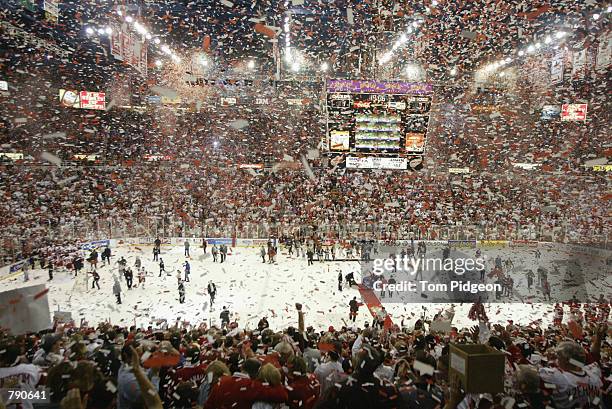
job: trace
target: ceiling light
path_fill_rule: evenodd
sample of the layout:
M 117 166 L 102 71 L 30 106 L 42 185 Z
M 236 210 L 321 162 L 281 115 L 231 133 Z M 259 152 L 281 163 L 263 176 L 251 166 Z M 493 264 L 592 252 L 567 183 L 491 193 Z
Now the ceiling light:
M 98 34 L 102 35 L 105 34 L 105 29 L 103 28 L 98 28 Z
M 323 71 L 327 71 L 329 67 L 327 63 L 325 62 L 323 63 L 322 63 L 320 68 L 322 72 Z
M 90 35 L 94 34 L 94 32 L 93 28 L 89 27 L 86 28 L 86 32 L 89 36 Z
M 255 67 L 255 62 L 254 60 L 250 60 L 247 65 L 248 68 L 250 69 L 254 69 Z
M 600 18 L 600 14 L 596 13 L 593 15 L 593 18 L 595 21 L 599 19 Z
M 456 68 L 452 68 L 450 72 L 451 75 L 454 76 L 457 74 L 457 70 Z

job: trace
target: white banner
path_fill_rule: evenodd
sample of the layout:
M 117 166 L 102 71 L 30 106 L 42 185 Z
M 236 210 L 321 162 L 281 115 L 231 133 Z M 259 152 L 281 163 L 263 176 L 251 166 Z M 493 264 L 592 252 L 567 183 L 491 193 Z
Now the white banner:
M 131 32 L 127 23 L 119 24 L 116 23 L 112 25 L 112 33 L 110 41 L 111 54 L 117 59 L 123 61 L 137 69 L 142 74 L 146 77 L 148 65 L 147 42 L 142 40 L 142 36 L 136 33 Z
M 585 77 L 587 66 L 587 48 L 573 53 L 572 66 L 572 79 L 581 79 Z
M 11 334 L 16 335 L 20 335 L 29 332 L 39 332 L 39 331 L 52 328 L 52 325 L 46 289 L 44 284 L 37 285 L 6 291 L 0 293 L 0 327 L 11 329 Z
M 564 56 L 562 51 L 558 51 L 553 58 L 551 62 L 551 70 L 550 75 L 551 83 L 554 84 L 562 83 L 563 81 L 564 65 L 563 60 Z
M 600 37 L 599 42 L 597 53 L 597 57 L 595 67 L 596 71 L 605 72 L 611 63 L 612 53 L 612 32 L 608 31 L 608 32 Z
M 354 157 L 348 156 L 346 159 L 346 168 L 363 169 L 390 169 L 403 170 L 407 169 L 408 162 L 406 158 L 395 158 L 373 157 L 372 156 L 366 157 Z
M 8 85 L 7 81 L 0 81 L 0 91 L 8 91 Z

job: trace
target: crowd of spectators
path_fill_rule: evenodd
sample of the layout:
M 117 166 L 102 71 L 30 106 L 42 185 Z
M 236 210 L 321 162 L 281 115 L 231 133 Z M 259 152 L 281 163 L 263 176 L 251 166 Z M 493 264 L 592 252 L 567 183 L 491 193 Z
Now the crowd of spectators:
M 604 243 L 609 237 L 609 177 L 584 166 L 588 160 L 609 157 L 609 114 L 607 94 L 609 78 L 594 72 L 576 84 L 548 87 L 549 95 L 539 95 L 528 74 L 533 57 L 517 67 L 523 74 L 514 90 L 478 89 L 460 82 L 436 85 L 423 170 L 417 172 L 355 171 L 332 166 L 324 155 L 325 115 L 321 110 L 323 83 L 317 82 L 248 81 L 249 86 L 228 85 L 226 80 L 208 86 L 209 99 L 170 106 L 145 104 L 146 96 L 155 93 L 151 85 L 110 63 L 104 43 L 90 45 L 56 41 L 55 29 L 69 36 L 79 34 L 71 28 L 39 22 L 28 29 L 32 39 L 1 28 L 0 67 L 10 89 L 0 95 L 0 152 L 25 155 L 22 161 L 0 157 L 3 231 L 4 251 L 15 256 L 32 248 L 83 238 L 86 234 L 115 234 L 107 225 L 140 224 L 171 235 L 227 228 L 239 234 L 252 224 L 280 223 L 286 226 L 322 226 L 323 230 L 338 231 L 336 226 L 373 225 L 386 235 L 430 237 L 448 235 L 447 227 L 464 226 L 470 234 L 506 239 L 527 229 L 529 238 L 590 242 L 595 237 Z M 338 36 L 339 26 L 321 27 L 308 19 L 339 20 L 332 4 L 320 5 L 317 13 L 294 16 L 297 31 L 313 26 L 302 47 L 318 40 L 321 47 Z M 62 107 L 58 102 L 58 89 L 107 90 L 108 111 L 98 111 Z M 541 119 L 541 104 L 589 100 L 588 122 L 575 123 Z M 83 21 L 98 17 L 79 4 L 69 4 L 64 12 Z M 193 19 L 161 18 L 172 30 L 192 31 Z M 2 21 L 27 29 L 22 16 L 8 8 L 2 11 Z M 59 58 L 42 45 L 46 42 L 62 47 L 75 46 L 68 60 Z M 374 13 L 400 19 L 408 4 L 394 7 Z M 365 3 L 354 10 L 356 22 L 364 20 L 373 4 Z M 220 106 L 218 97 L 238 95 L 237 106 Z M 161 4 L 151 15 L 176 12 Z M 353 34 L 358 41 L 378 24 Z M 449 168 L 468 168 L 470 173 L 450 174 Z M 223 21 L 228 14 L 220 8 L 212 16 Z M 303 105 L 286 105 L 286 98 L 302 99 Z M 239 169 L 243 165 L 263 165 L 265 170 Z M 89 155 L 94 161 L 75 161 L 75 155 Z M 517 162 L 536 166 L 529 171 L 516 167 Z M 152 71 L 152 80 L 163 82 L 163 75 Z M 253 13 L 274 11 L 260 4 Z M 256 97 L 267 98 L 267 104 L 254 105 Z M 468 11 L 464 24 L 478 18 Z M 428 14 L 422 7 L 412 12 Z M 299 159 L 308 158 L 308 169 Z
M 574 314 L 567 321 L 544 328 L 538 325 L 491 325 L 484 321 L 472 328 L 452 328 L 449 333 L 429 331 L 430 322 L 419 319 L 412 326 L 372 328 L 367 325 L 320 330 L 305 326 L 301 305 L 297 304 L 298 326 L 274 331 L 263 318 L 256 329 L 241 328 L 235 321 L 225 328 L 195 326 L 178 322 L 172 327 L 139 329 L 101 324 L 93 329 L 65 324 L 45 332 L 15 336 L 4 331 L 0 336 L 0 387 L 28 390 L 40 385 L 48 388 L 51 402 L 33 407 L 70 409 L 81 408 L 282 408 L 466 408 L 610 408 L 610 338 L 606 324 Z M 504 353 L 504 379 L 491 379 L 492 383 L 504 382 L 504 393 L 466 394 L 456 371 L 451 370 L 449 348 L 450 344 L 483 344 Z M 469 370 L 486 371 L 484 367 Z

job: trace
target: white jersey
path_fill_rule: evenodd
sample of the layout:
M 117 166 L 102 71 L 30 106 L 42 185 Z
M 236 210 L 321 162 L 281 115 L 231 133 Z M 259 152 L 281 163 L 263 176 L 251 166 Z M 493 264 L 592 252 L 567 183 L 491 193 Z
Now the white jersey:
M 40 379 L 41 375 L 41 368 L 35 365 L 29 364 L 20 364 L 12 367 L 0 368 L 0 388 L 9 388 L 28 391 L 30 390 L 34 390 Z M 3 399 L 8 409 L 12 409 L 18 406 L 7 398 L 9 396 L 2 396 L 0 399 Z M 34 406 L 26 401 L 22 401 L 23 403 L 21 407 L 25 409 L 30 409 Z
M 552 397 L 558 409 L 583 408 L 589 405 L 600 406 L 603 383 L 601 377 L 601 370 L 597 362 L 583 367 L 582 370 L 576 372 L 570 371 L 566 371 L 556 368 L 541 368 L 539 371 L 540 377 L 545 384 L 552 384 L 556 386 L 553 392 Z M 593 405 L 593 399 L 599 404 Z

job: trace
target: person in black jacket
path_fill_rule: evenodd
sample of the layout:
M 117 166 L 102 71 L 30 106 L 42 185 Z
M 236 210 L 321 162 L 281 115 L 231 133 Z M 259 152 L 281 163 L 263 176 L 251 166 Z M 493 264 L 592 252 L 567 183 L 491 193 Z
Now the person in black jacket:
M 224 306 L 222 312 L 220 313 L 221 325 L 222 328 L 228 325 L 229 325 L 230 319 L 230 311 L 226 308 L 228 307 Z

